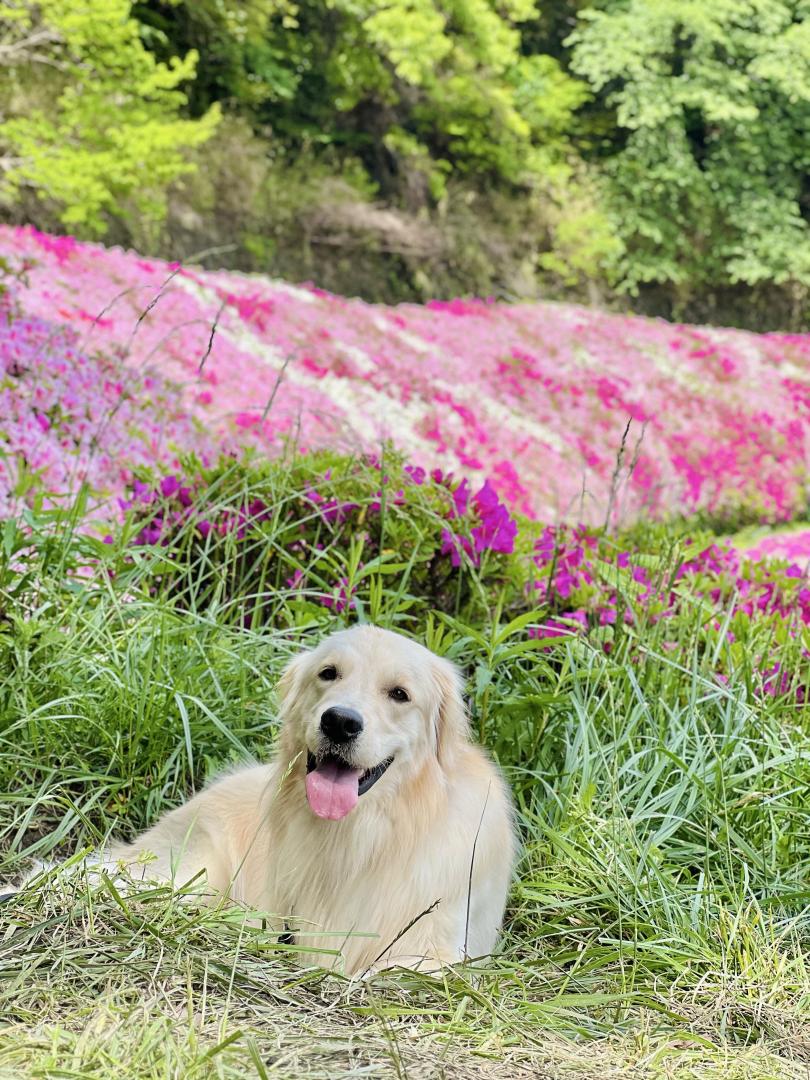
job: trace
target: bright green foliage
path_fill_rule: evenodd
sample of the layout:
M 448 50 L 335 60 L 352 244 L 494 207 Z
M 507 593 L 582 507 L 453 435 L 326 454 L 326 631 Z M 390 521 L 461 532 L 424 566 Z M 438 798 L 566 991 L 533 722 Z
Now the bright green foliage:
M 242 4 L 231 0 L 145 0 L 134 8 L 149 43 L 161 58 L 195 48 L 202 58 L 190 102 L 197 113 L 215 99 L 245 115 L 275 155 L 308 153 L 314 147 L 343 160 L 361 161 L 380 198 L 414 212 L 447 205 L 453 180 L 468 190 L 501 190 L 536 208 L 537 234 L 549 233 L 558 250 L 546 268 L 569 280 L 597 272 L 613 242 L 609 225 L 572 143 L 576 111 L 590 95 L 585 82 L 566 73 L 559 59 L 523 41 L 539 18 L 533 0 L 381 0 L 251 0 Z M 578 225 L 584 204 L 594 227 L 585 233 Z
M 413 116 L 416 130 L 426 142 L 443 142 L 449 156 L 464 168 L 491 171 L 513 181 L 525 180 L 547 163 L 536 154 L 538 146 L 561 153 L 572 112 L 585 96 L 585 88 L 565 74 L 551 57 L 521 57 L 519 24 L 533 16 L 533 4 L 520 0 L 496 7 L 487 0 L 458 0 L 449 6 L 430 0 L 391 0 L 383 5 L 370 4 L 361 25 L 365 35 L 396 75 L 390 86 L 404 98 L 405 92 L 396 86 L 396 80 L 418 91 Z
M 175 55 L 195 51 L 200 56 L 194 81 L 186 89 L 191 114 L 200 116 L 215 102 L 221 102 L 255 116 L 265 103 L 292 97 L 296 84 L 294 55 L 279 50 L 271 29 L 271 20 L 277 17 L 282 28 L 295 27 L 294 6 L 289 0 L 165 0 L 157 2 L 144 1 L 132 4 L 133 15 L 139 24 L 142 40 L 159 60 L 168 61 Z
M 128 0 L 84 0 L 80 6 L 68 0 L 42 0 L 38 3 L 0 3 L 0 28 L 7 67 L 0 88 L 5 101 L 0 140 L 6 149 L 5 194 L 12 196 L 23 187 L 33 188 L 40 197 L 60 205 L 65 226 L 100 235 L 106 231 L 108 214 L 121 210 L 128 202 L 135 213 L 159 220 L 165 211 L 165 188 L 188 168 L 182 152 L 202 143 L 211 135 L 219 117 L 217 105 L 196 121 L 179 116 L 187 100 L 180 86 L 194 78 L 198 56 L 193 52 L 162 64 L 143 46 Z
M 615 128 L 606 139 L 608 155 L 603 164 L 612 210 L 625 246 L 616 268 L 622 284 L 633 291 L 644 282 L 668 282 L 685 294 L 707 285 L 810 282 L 810 232 L 807 221 L 806 182 L 810 161 L 810 5 L 804 0 L 615 0 L 582 13 L 568 44 L 573 45 L 572 69 L 587 79 L 603 105 L 615 111 Z
M 800 325 L 810 291 L 810 0 L 435 0 L 90 0 L 77 6 L 66 0 L 0 0 L 0 162 L 7 216 L 54 229 L 56 207 L 65 226 L 82 236 L 102 234 L 113 215 L 125 222 L 117 238 L 174 259 L 216 244 L 233 251 L 232 265 L 292 277 L 315 277 L 332 288 L 387 299 L 482 291 L 508 297 L 567 292 L 599 299 L 616 287 L 658 313 L 756 326 Z M 427 258 L 398 243 L 371 202 L 395 212 L 411 235 L 423 230 L 436 240 Z M 230 121 L 203 150 L 222 107 Z M 204 172 L 188 180 L 192 160 Z M 308 182 L 289 183 L 296 169 Z M 361 273 L 356 250 L 368 254 Z
M 372 0 L 305 0 L 298 4 L 260 0 L 240 5 L 184 2 L 144 3 L 135 8 L 139 18 L 160 37 L 163 49 L 197 47 L 203 58 L 199 77 L 220 99 L 239 94 L 245 80 L 250 80 L 249 104 L 256 124 L 267 123 L 288 137 L 359 146 L 370 162 L 384 148 L 403 147 L 406 135 L 412 150 L 401 160 L 413 163 L 426 152 L 439 173 L 450 167 L 497 176 L 515 182 L 533 181 L 567 158 L 572 114 L 588 95 L 585 85 L 564 72 L 557 60 L 547 55 L 523 56 L 520 27 L 537 16 L 532 0 L 513 0 L 497 5 L 491 0 L 385 0 L 381 4 Z M 241 11 L 240 35 L 228 33 Z

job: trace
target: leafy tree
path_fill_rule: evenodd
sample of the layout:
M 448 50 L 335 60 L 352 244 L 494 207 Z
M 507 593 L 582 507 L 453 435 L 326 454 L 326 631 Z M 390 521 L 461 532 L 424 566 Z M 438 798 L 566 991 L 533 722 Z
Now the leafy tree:
M 379 196 L 410 211 L 445 207 L 463 186 L 470 192 L 498 189 L 538 206 L 538 236 L 550 232 L 559 249 L 542 266 L 569 281 L 595 271 L 614 240 L 570 137 L 576 111 L 590 94 L 585 83 L 566 72 L 558 58 L 543 51 L 543 40 L 565 36 L 556 17 L 546 32 L 532 0 L 203 0 L 144 0 L 135 7 L 145 40 L 161 59 L 192 48 L 202 57 L 189 102 L 194 113 L 216 101 L 248 118 L 272 156 L 325 152 L 338 174 L 342 163 L 361 161 Z
M 220 100 L 249 105 L 257 128 L 266 125 L 286 141 L 298 139 L 344 145 L 365 154 L 372 174 L 385 186 L 387 178 L 379 163 L 386 153 L 432 171 L 434 191 L 442 190 L 442 177 L 454 170 L 498 177 L 522 184 L 565 160 L 571 149 L 567 136 L 573 112 L 588 94 L 585 84 L 565 73 L 556 59 L 546 55 L 523 55 L 520 26 L 537 16 L 533 0 L 337 0 L 245 0 L 145 0 L 134 10 L 164 53 L 191 47 L 203 56 L 194 93 L 198 105 Z M 199 86 L 209 88 L 201 98 Z
M 132 6 L 133 17 L 139 21 L 142 40 L 158 59 L 168 63 L 174 55 L 193 52 L 199 55 L 195 79 L 187 88 L 189 114 L 195 116 L 203 115 L 213 103 L 220 102 L 258 122 L 262 106 L 271 101 L 292 98 L 298 84 L 297 71 L 300 44 L 284 34 L 279 38 L 273 19 L 282 31 L 296 28 L 293 0 L 140 0 Z
M 198 56 L 194 52 L 159 63 L 142 43 L 128 0 L 43 0 L 0 3 L 0 96 L 4 113 L 0 128 L 0 144 L 4 147 L 2 187 L 6 197 L 16 198 L 24 187 L 33 189 L 39 198 L 58 204 L 64 225 L 90 235 L 105 233 L 109 214 L 119 213 L 128 204 L 136 214 L 159 221 L 164 213 L 166 186 L 190 168 L 182 153 L 208 139 L 217 124 L 219 112 L 215 105 L 197 120 L 180 116 L 187 99 L 180 87 L 194 78 Z
M 705 286 L 764 283 L 810 285 L 810 234 L 808 230 L 810 150 L 810 3 L 805 0 L 611 0 L 580 13 L 578 26 L 569 39 L 573 70 L 588 80 L 601 108 L 613 111 L 614 125 L 599 147 L 600 163 L 623 248 L 615 267 L 620 284 L 633 292 L 645 283 L 668 283 L 686 299 Z

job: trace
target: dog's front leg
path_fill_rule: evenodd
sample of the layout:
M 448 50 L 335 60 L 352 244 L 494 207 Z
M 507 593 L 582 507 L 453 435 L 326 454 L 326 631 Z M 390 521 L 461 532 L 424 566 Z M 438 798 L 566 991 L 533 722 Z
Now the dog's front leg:
M 423 972 L 434 973 L 461 962 L 465 957 L 466 933 L 466 903 L 461 900 L 454 903 L 436 902 L 387 948 L 368 968 L 369 974 L 397 967 Z

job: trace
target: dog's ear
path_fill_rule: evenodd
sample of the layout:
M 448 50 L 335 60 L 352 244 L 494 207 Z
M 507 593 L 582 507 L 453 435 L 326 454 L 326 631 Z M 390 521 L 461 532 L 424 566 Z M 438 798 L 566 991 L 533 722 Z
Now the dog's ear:
M 469 733 L 468 721 L 462 693 L 463 684 L 460 673 L 456 666 L 447 660 L 436 657 L 433 661 L 433 680 L 437 696 L 437 702 L 434 714 L 434 722 L 437 758 L 443 769 L 449 765 L 459 744 L 467 740 Z
M 276 686 L 276 690 L 279 704 L 279 711 L 282 718 L 290 714 L 301 691 L 304 668 L 308 654 L 304 653 L 297 656 L 287 663 L 281 674 Z

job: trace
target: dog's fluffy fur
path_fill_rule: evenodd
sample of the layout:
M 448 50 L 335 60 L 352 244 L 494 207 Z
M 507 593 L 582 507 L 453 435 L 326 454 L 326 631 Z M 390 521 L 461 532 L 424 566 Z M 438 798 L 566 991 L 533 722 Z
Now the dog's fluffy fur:
M 167 815 L 131 845 L 113 847 L 108 855 L 181 885 L 199 873 L 210 892 L 277 916 L 276 929 L 289 932 L 306 951 L 302 958 L 352 975 L 397 964 L 427 969 L 490 953 L 497 941 L 516 849 L 508 792 L 498 769 L 470 740 L 456 667 L 403 636 L 366 625 L 334 634 L 289 664 L 280 681 L 281 726 L 276 758 L 269 764 L 245 768 L 225 776 Z M 313 810 L 307 773 L 335 753 L 363 773 L 391 760 L 387 769 L 340 820 L 326 820 Z M 352 710 L 362 718 L 362 730 L 346 745 L 336 746 L 323 731 L 322 716 L 329 707 Z M 146 852 L 156 856 L 152 863 L 142 863 Z

